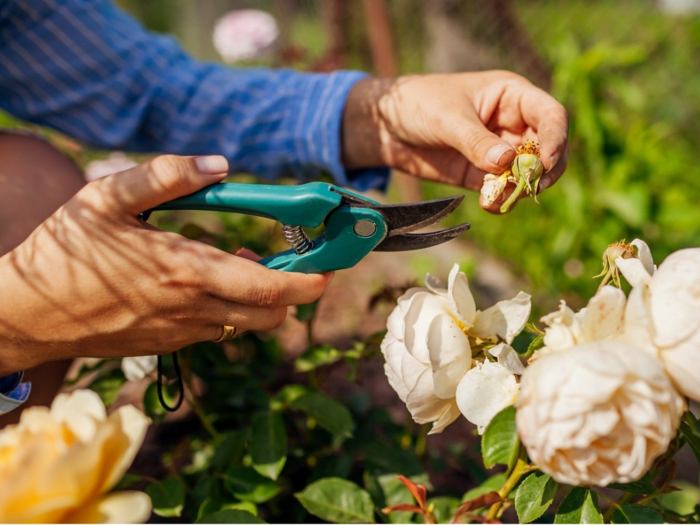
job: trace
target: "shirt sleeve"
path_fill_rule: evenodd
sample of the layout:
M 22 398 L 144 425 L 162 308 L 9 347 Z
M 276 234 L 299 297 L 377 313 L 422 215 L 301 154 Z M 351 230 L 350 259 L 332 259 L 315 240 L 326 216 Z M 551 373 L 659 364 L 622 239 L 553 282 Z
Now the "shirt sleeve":
M 16 372 L 6 376 L 0 377 L 0 415 L 7 413 L 15 409 L 24 403 L 29 397 L 31 390 L 31 383 L 27 382 L 22 382 L 23 376 L 23 372 Z
M 192 60 L 170 37 L 150 33 L 107 0 L 6 0 L 0 8 L 0 107 L 23 119 L 52 127 L 95 147 L 142 152 L 164 152 L 188 155 L 225 154 L 233 171 L 245 171 L 267 178 L 293 176 L 299 179 L 315 179 L 323 172 L 330 173 L 337 183 L 364 189 L 385 187 L 388 171 L 382 168 L 348 173 L 341 164 L 341 120 L 349 89 L 365 74 L 347 71 L 324 74 L 301 73 L 287 70 L 237 69 Z

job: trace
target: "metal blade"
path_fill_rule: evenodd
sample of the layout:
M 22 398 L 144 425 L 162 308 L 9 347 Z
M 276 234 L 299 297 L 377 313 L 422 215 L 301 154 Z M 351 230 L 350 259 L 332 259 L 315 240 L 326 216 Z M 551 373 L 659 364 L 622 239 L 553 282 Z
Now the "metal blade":
M 448 198 L 421 202 L 410 204 L 382 205 L 372 207 L 383 214 L 389 229 L 388 235 L 390 236 L 416 230 L 434 223 L 451 212 L 458 207 L 465 196 L 457 196 Z
M 420 233 L 412 233 L 392 235 L 385 238 L 379 245 L 374 248 L 375 251 L 403 251 L 420 249 L 429 247 L 446 242 L 458 236 L 463 232 L 470 228 L 470 224 L 465 224 L 467 223 L 450 228 L 432 232 Z

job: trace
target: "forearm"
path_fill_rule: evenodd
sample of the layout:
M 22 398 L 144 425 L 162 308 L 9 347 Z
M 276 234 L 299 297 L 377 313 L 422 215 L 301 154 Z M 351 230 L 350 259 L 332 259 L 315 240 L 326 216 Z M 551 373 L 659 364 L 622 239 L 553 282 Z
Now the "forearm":
M 381 119 L 379 112 L 379 102 L 382 96 L 387 92 L 396 79 L 387 79 L 365 78 L 354 85 L 348 96 L 343 115 L 342 136 L 343 164 L 350 170 L 386 165 L 386 157 L 381 147 L 382 139 Z

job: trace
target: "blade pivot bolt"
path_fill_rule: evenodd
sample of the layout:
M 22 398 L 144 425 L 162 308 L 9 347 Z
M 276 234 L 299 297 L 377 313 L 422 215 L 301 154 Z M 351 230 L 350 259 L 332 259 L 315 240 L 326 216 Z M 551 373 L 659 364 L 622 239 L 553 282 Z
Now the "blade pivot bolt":
M 358 236 L 365 237 L 371 237 L 375 233 L 377 228 L 375 223 L 373 221 L 366 219 L 361 219 L 356 222 L 354 226 L 354 231 Z

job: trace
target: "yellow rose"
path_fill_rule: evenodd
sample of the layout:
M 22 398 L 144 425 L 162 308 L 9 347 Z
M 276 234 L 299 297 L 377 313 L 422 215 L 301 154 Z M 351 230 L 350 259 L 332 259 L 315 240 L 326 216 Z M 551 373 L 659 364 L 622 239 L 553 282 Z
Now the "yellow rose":
M 101 400 L 94 391 L 81 390 L 57 396 L 50 409 L 43 407 L 31 407 L 23 412 L 19 424 L 6 427 L 0 431 L 0 522 L 107 522 L 140 523 L 148 519 L 151 511 L 150 497 L 141 492 L 127 491 L 108 494 L 109 490 L 118 482 L 132 462 L 144 438 L 149 422 L 148 418 L 132 406 L 124 406 L 108 416 Z

